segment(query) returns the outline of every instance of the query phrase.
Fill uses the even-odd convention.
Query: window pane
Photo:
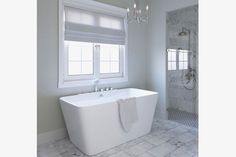
[[[171,58],[172,55],[171,52],[168,52],[168,61],[171,61],[172,60],[172,56]]]
[[[184,61],[187,61],[188,59],[188,53],[184,53]]]
[[[111,61],[119,61],[119,51],[115,52],[111,52],[110,55],[111,55],[110,58]]]
[[[119,73],[119,62],[111,62],[110,65],[110,69],[111,67],[110,72],[113,73]]]
[[[183,62],[179,62],[179,70],[182,70],[184,67],[184,63]]]
[[[184,62],[184,67],[182,68],[187,69],[188,69],[188,62]]]
[[[104,45],[101,45],[100,48],[100,60],[103,61],[109,61],[110,60],[109,47]]]
[[[172,50],[168,51],[168,61],[176,61],[176,51]]]
[[[184,52],[179,52],[179,61],[187,61],[188,59],[188,53]]]
[[[117,46],[118,47],[113,47],[110,51],[110,60],[113,61],[119,61],[119,47]]]
[[[176,52],[172,52],[171,59],[172,61],[176,61]]]
[[[168,62],[168,70],[172,70],[171,63],[172,62]]]
[[[75,42],[69,42],[68,49],[68,56],[69,60],[72,60],[77,61],[81,60],[81,50],[82,52],[80,45],[76,44],[73,43]]]
[[[87,47],[83,47],[82,50],[82,60],[85,61],[92,61],[93,59],[93,47],[91,46],[85,46]]]
[[[179,53],[179,61],[183,61],[184,59],[184,53],[180,52]]]
[[[172,68],[172,70],[176,70],[176,62],[172,62],[171,66]]]
[[[110,62],[100,62],[100,73],[109,73],[110,71]]]
[[[82,74],[92,74],[93,72],[93,63],[91,62],[82,62]]]
[[[69,62],[68,74],[71,75],[77,75],[81,74],[81,62]]]
[[[176,70],[176,62],[168,62],[168,70]]]
[[[68,74],[70,75],[89,74],[93,74],[93,43],[82,42],[72,41],[66,41],[65,44],[68,45]]]
[[[69,60],[74,60],[72,61],[78,60],[76,61],[81,60],[79,61],[84,60],[90,60],[90,62],[93,58],[93,45],[92,43],[80,42],[71,41],[67,41],[68,49]]]
[[[120,59],[119,57],[120,53],[120,46],[118,45],[104,44],[100,44],[100,72],[103,73],[119,73]]]

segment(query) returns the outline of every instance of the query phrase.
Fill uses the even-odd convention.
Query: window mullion
[[[100,78],[100,45],[96,44],[94,44],[94,74],[95,78]]]
[[[179,65],[179,53],[181,52],[177,51],[176,52],[176,70],[180,70]]]
[[[83,69],[82,65],[83,66],[82,62],[83,64],[82,57],[82,48],[80,48],[80,57],[81,61],[80,66],[80,70],[81,74],[83,71],[82,69]]]
[[[123,69],[124,71],[123,66],[125,66],[124,63],[124,51],[122,47],[120,45],[119,48],[119,74],[120,72],[123,77],[124,74],[124,72]]]
[[[64,56],[64,74],[63,72],[64,77],[67,77],[69,73],[68,70],[69,72],[69,53],[68,55],[69,51],[69,48],[67,44],[65,44],[64,47],[64,53],[65,51]]]

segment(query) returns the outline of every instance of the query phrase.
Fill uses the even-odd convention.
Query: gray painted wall
[[[93,86],[86,87],[57,89],[57,76],[58,68],[57,70],[58,60],[58,4],[58,0],[38,0],[38,12],[37,16],[38,24],[37,30],[38,35],[37,37],[38,43],[37,52],[38,50],[37,59],[37,96],[38,94],[37,103],[37,130],[39,134],[58,129],[65,128],[64,120],[61,111],[58,101],[58,98],[62,96],[75,94],[84,92],[93,91]],[[147,25],[129,24],[129,38],[128,59],[129,81],[126,83],[111,85],[114,88],[133,87],[146,89],[146,70],[147,38],[146,34],[147,30]],[[108,3],[117,5],[121,7],[125,7],[124,3],[120,3],[116,0],[99,0]]]
[[[151,90],[153,90],[159,92],[159,100],[156,111],[155,118],[166,119],[167,117],[166,109],[167,105],[166,100],[166,60],[165,56],[166,46],[166,14],[167,12],[182,8],[193,5],[198,3],[198,1],[196,0],[149,0],[150,12],[150,18],[148,28],[148,43],[147,48],[148,46],[147,63],[147,88]]]

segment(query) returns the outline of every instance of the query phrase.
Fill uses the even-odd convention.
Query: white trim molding
[[[58,140],[63,138],[68,137],[68,134],[66,129],[64,128],[56,130],[43,133],[37,135],[37,145],[38,145],[50,142],[51,141]]]

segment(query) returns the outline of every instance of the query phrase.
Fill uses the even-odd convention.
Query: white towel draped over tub
[[[136,102],[136,98],[133,97],[131,98],[117,100],[118,105],[119,109],[119,113],[120,119],[121,124],[125,132],[129,132],[133,124],[134,123],[138,120],[138,116]]]

